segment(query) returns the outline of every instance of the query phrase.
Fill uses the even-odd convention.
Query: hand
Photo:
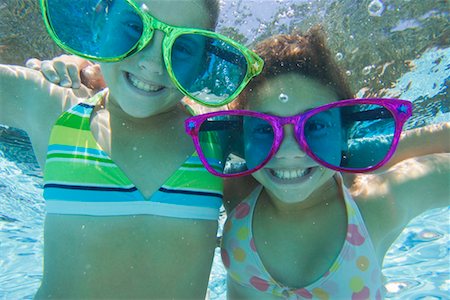
[[[50,60],[41,61],[35,58],[29,59],[26,63],[26,67],[42,72],[46,79],[53,83],[67,88],[78,89],[83,85],[95,92],[106,87],[101,71],[99,66],[89,61],[73,55],[62,55]]]
[[[81,85],[80,73],[79,71],[91,64],[89,61],[73,56],[66,55],[62,55],[51,60],[47,60],[41,61],[35,58],[29,59],[26,63],[27,67],[41,72],[51,83],[57,84],[63,87],[78,89]]]

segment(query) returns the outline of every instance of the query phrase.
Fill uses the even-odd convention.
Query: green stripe
[[[165,186],[177,189],[178,188],[182,188],[207,190],[221,193],[223,189],[223,182],[222,178],[214,176],[208,172],[204,169],[201,170],[178,170],[164,183],[164,187]],[[195,188],[191,187],[193,182],[195,182]]]
[[[90,130],[90,116],[88,115],[84,117],[70,113],[71,112],[65,112],[57,121],[55,125],[56,125],[84,130]]]
[[[106,184],[112,184],[120,186],[133,184],[130,181],[120,169],[114,165],[114,167],[106,167],[94,164],[83,164],[82,162],[72,161],[48,161],[45,167],[44,178],[45,181],[62,181],[75,183],[86,183],[99,185]]]
[[[81,147],[102,150],[97,143],[90,131],[85,131],[67,127],[57,125],[53,127],[53,128],[49,144],[59,144],[73,146],[79,146]]]
[[[47,155],[47,159],[56,158],[76,159],[81,159],[85,160],[101,162],[113,164],[112,160],[105,158],[94,157],[85,155],[77,154],[78,155],[67,153],[52,153]]]

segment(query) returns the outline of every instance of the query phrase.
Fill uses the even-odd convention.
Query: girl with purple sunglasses
[[[383,299],[384,289],[381,268],[385,253],[410,220],[425,210],[449,205],[448,182],[450,174],[449,153],[444,153],[418,157],[403,161],[388,169],[387,161],[393,154],[401,133],[403,123],[410,117],[412,107],[409,101],[390,99],[340,100],[353,98],[350,89],[332,59],[320,29],[314,28],[305,35],[283,35],[270,38],[257,45],[256,52],[266,61],[263,73],[248,86],[234,104],[236,110],[216,112],[189,118],[185,123],[187,132],[193,137],[198,153],[211,173],[228,179],[224,204],[229,216],[224,227],[221,253],[224,264],[228,271],[228,299]],[[352,174],[378,170],[384,165],[384,171],[377,174]],[[344,184],[354,179],[354,184],[349,190]],[[250,176],[236,178],[250,173],[257,182],[251,182]],[[206,154],[209,158],[213,152],[215,159],[206,159]],[[404,147],[410,147],[406,137]]]

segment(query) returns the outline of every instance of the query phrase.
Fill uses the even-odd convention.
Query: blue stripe
[[[90,189],[86,189],[53,187],[55,184],[49,184],[44,186],[44,198],[48,201],[55,200],[73,202],[103,202],[106,204],[109,202],[146,201],[137,189],[133,188],[133,190],[127,191],[122,191],[127,189],[120,191],[112,189],[107,190],[105,189],[101,190],[96,188]],[[180,191],[167,192],[158,190],[154,194],[149,201],[163,203],[196,207],[205,207],[219,209],[222,203],[221,199],[223,195],[207,192],[203,193]]]
[[[86,153],[93,155],[103,156],[104,157],[109,159],[109,156],[103,151],[98,149],[81,147],[82,146],[76,146],[57,144],[53,144],[48,146],[48,151],[60,151],[71,152],[73,153],[68,153],[74,155],[76,154],[72,152]]]
[[[72,114],[77,113],[78,115],[82,115],[82,117],[86,118],[90,116],[91,112],[94,107],[88,104],[83,103],[79,103],[79,104],[69,109],[67,112]]]
[[[222,203],[222,195],[211,193],[186,193],[186,191],[182,191],[176,192],[177,191],[169,192],[161,191],[160,188],[151,198],[151,202],[158,202],[176,205],[190,206],[195,207],[207,207],[212,208],[219,209]]]
[[[132,202],[137,201],[144,201],[141,195],[138,191],[124,192],[115,191],[83,190],[74,189],[54,188],[45,188],[44,191],[44,198],[48,201],[56,200],[74,202],[106,202],[104,203],[113,202],[123,202],[128,201]]]

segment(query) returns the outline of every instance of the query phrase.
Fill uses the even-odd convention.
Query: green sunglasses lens
[[[173,44],[171,54],[171,62],[174,75],[179,84],[187,91],[190,96],[208,105],[220,105],[227,101],[241,86],[247,72],[247,62],[245,57],[241,51],[232,45],[224,41],[219,39],[198,34],[182,34],[176,38]]]
[[[120,57],[128,53],[137,43],[142,35],[144,25],[141,18],[131,6],[124,0],[116,0],[112,1],[102,0],[85,0],[81,1],[65,0],[47,0],[47,18],[59,42],[63,44],[67,50],[75,54],[81,53],[90,56],[104,59]]]
[[[137,51],[146,45],[139,44],[144,33],[152,35],[154,29],[144,30],[144,26],[154,26],[165,33],[170,44],[164,46],[163,52],[170,76],[184,94],[204,105],[211,106],[221,106],[231,101],[243,88],[250,78],[261,72],[262,64],[258,59],[249,69],[245,48],[231,41],[212,32],[182,27],[174,27],[152,18],[153,25],[146,24],[135,6],[127,0],[85,0],[81,1],[65,0],[42,0],[45,17],[49,26],[50,34],[61,47],[70,52],[93,60],[106,61],[118,61]],[[152,38],[145,36],[146,41]]]

